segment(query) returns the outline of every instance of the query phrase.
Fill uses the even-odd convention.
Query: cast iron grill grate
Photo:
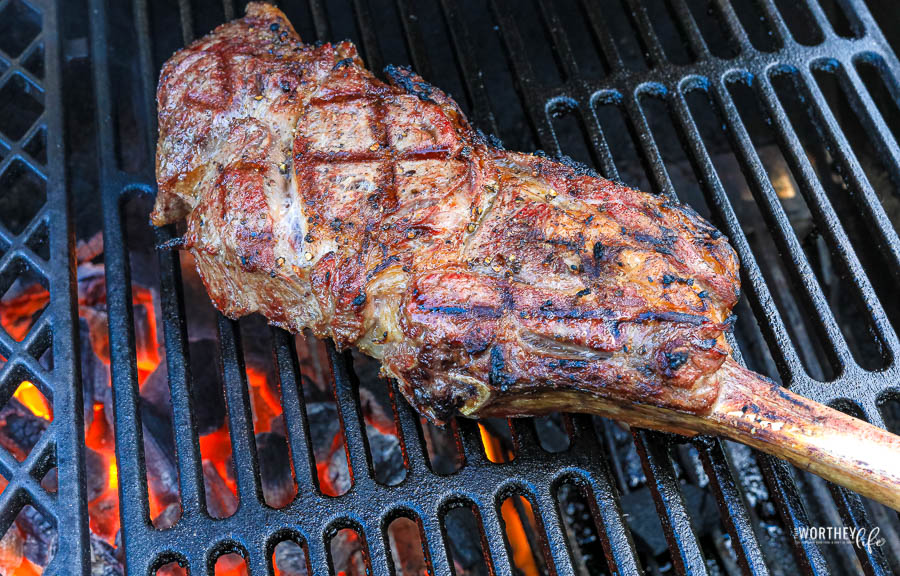
[[[409,63],[427,79],[453,93],[478,127],[500,135],[510,148],[568,154],[596,166],[605,176],[690,201],[726,232],[741,257],[746,298],[735,335],[746,362],[802,394],[886,426],[886,407],[900,399],[895,283],[900,279],[898,186],[900,162],[896,123],[900,64],[862,0],[754,1],[470,1],[297,0],[280,2],[306,41],[351,37],[376,72],[389,63]],[[528,498],[545,536],[539,553],[551,574],[577,571],[558,512],[556,490],[569,481],[586,491],[610,573],[659,572],[641,559],[623,503],[628,489],[605,424],[573,416],[568,449],[546,453],[530,421],[513,421],[516,457],[504,465],[488,462],[476,424],[458,423],[465,464],[451,476],[432,473],[417,417],[398,395],[396,419],[404,442],[406,478],[396,487],[375,482],[351,357],[328,348],[354,486],[341,497],[324,496],[317,488],[297,358],[291,337],[273,330],[272,341],[298,494],[284,509],[269,508],[263,500],[239,327],[219,317],[218,337],[240,507],[229,518],[208,517],[199,449],[191,407],[191,370],[179,254],[159,252],[160,302],[183,515],[171,529],[156,530],[149,517],[126,229],[121,207],[129,198],[154,191],[155,91],[158,68],[175,49],[243,10],[231,0],[111,1],[0,0],[0,207],[15,193],[17,213],[0,210],[0,294],[27,271],[50,292],[49,305],[21,340],[0,331],[0,404],[4,404],[23,380],[30,380],[53,404],[54,420],[22,463],[0,449],[0,473],[10,483],[0,496],[0,532],[4,532],[24,506],[31,505],[59,526],[59,548],[46,573],[89,573],[90,552],[82,449],[84,442],[71,250],[76,229],[93,208],[102,214],[120,494],[122,543],[130,574],[148,574],[173,559],[204,575],[223,551],[240,551],[253,575],[268,574],[274,545],[288,537],[304,542],[312,573],[325,574],[333,567],[327,542],[339,529],[352,528],[366,539],[370,572],[384,575],[393,569],[386,528],[393,519],[406,515],[419,523],[433,574],[451,574],[444,517],[456,505],[476,506],[492,568],[498,574],[513,573],[499,502],[512,493]],[[795,565],[807,573],[844,573],[859,566],[869,575],[896,571],[889,549],[856,549],[856,558],[835,557],[833,550],[799,538],[799,531],[822,517],[809,503],[821,501],[813,482],[776,459],[755,455],[793,559],[770,556],[746,493],[747,469],[729,464],[735,447],[717,440],[693,441],[740,571],[755,574],[784,573]],[[675,573],[719,574],[698,539],[680,468],[671,456],[672,438],[636,431],[634,439]],[[869,528],[898,518],[840,488],[824,492],[844,525]],[[79,107],[61,88],[86,85],[90,105]],[[57,465],[60,485],[56,494],[45,491],[38,480]],[[62,134],[64,112],[68,126],[90,126],[92,134]],[[174,230],[159,230],[156,242],[170,240]],[[52,364],[40,363],[51,346]]]

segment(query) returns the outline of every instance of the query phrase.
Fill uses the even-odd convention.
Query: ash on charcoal
[[[366,430],[376,481],[386,485],[397,485],[406,477],[406,469],[401,444],[394,419],[393,406],[388,392],[390,384],[385,380],[378,377],[378,362],[361,358],[357,361],[355,356],[355,364],[360,383],[358,388],[360,404],[366,426]]]
[[[116,549],[104,540],[92,534],[90,535],[91,555],[91,576],[124,576],[124,571],[122,565],[116,555]]]
[[[367,426],[367,433],[375,471],[375,478],[377,482],[391,486],[399,484],[406,477],[406,469],[399,439],[396,435],[384,433],[374,426]]]
[[[89,447],[85,447],[85,463],[87,483],[86,487],[88,500],[89,502],[94,500],[103,494],[106,490],[109,484],[108,467],[104,456]]]
[[[154,527],[161,530],[169,528],[175,525],[181,517],[182,511],[180,503],[172,503],[165,507],[152,521]]]
[[[105,363],[95,354],[91,343],[89,322],[84,318],[79,318],[79,337],[81,368],[81,375],[84,401],[83,406],[83,414],[86,427],[91,425],[94,416],[93,409],[95,401],[103,402],[105,391],[109,389],[110,375],[109,365]]]
[[[465,506],[450,509],[445,515],[443,522],[444,531],[447,536],[449,551],[457,573],[469,576],[488,576],[490,572],[482,546],[482,531],[479,523],[471,509]]]
[[[58,537],[55,524],[37,510],[28,504],[20,512],[15,521],[16,525],[23,536],[23,552],[25,557],[37,566],[45,566],[50,563],[56,552],[58,544]]]
[[[237,509],[238,503],[238,498],[230,489],[209,460],[204,460],[202,464],[207,507],[210,515],[215,518],[224,518],[232,516]]]
[[[419,524],[413,520],[404,517],[400,517],[391,522],[388,528],[389,544],[394,567],[394,573],[398,576],[419,576],[423,574],[428,574],[428,565],[424,554]]]
[[[11,398],[0,411],[0,445],[21,462],[26,458],[43,433],[49,425],[48,421],[37,416],[15,398]]]
[[[54,466],[44,475],[40,482],[43,489],[50,493],[56,493],[58,489],[58,470],[56,466]]]
[[[606,562],[596,525],[587,499],[583,493],[583,489],[570,483],[565,483],[560,486],[558,494],[559,507],[573,561],[574,567],[580,576],[588,576],[606,574]]]
[[[274,563],[278,570],[277,573],[283,576],[307,576],[308,572],[306,552],[304,548],[295,542],[290,540],[286,540],[278,543],[275,547],[274,554]]]
[[[341,427],[336,405],[332,402],[314,402],[306,406],[312,443],[316,462],[325,468],[325,477],[319,479],[323,484],[322,489],[326,492],[331,491],[333,496],[345,493],[353,485],[343,441],[343,433]]]
[[[18,568],[22,562],[24,542],[22,534],[14,523],[7,531],[0,540],[0,574],[13,574]]]
[[[331,540],[329,549],[335,572],[339,574],[343,573],[347,576],[365,576],[369,574],[367,566],[367,553],[364,542],[354,530],[346,528],[338,531]]]

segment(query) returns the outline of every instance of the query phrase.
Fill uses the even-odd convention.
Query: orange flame
[[[339,450],[344,451],[344,438],[343,431],[340,429],[333,439],[327,456],[325,460],[316,462],[317,475],[321,492],[328,496],[338,496],[342,494],[329,478],[329,469],[330,463],[335,453]]]
[[[31,382],[26,380],[22,382],[15,392],[14,397],[31,411],[34,415],[52,422],[53,416],[52,408],[41,393]]]
[[[520,496],[512,496],[504,501],[501,507],[501,512],[505,525],[507,536],[513,557],[513,562],[519,572],[527,576],[537,576],[539,573],[533,550],[526,535],[524,522],[528,522],[533,530],[536,526],[536,521],[530,504],[527,499]],[[519,512],[516,505],[517,502],[524,511],[525,519]]]
[[[213,465],[216,471],[233,494],[237,496],[237,487],[235,481],[231,476],[229,469],[228,462],[231,457],[232,451],[231,439],[227,422],[215,432],[199,437],[200,450],[204,460],[209,460]]]
[[[526,498],[519,496],[513,496],[506,499],[501,506],[501,512],[506,528],[506,533],[513,557],[513,562],[519,573],[530,576],[539,574],[534,552],[526,534],[525,523],[527,522],[530,528],[536,530],[536,521],[530,503]],[[514,454],[510,449],[504,446],[500,438],[494,434],[483,424],[479,423],[479,429],[486,456],[491,462],[498,463],[509,462],[513,460]],[[524,510],[524,515],[519,512]]]
[[[133,291],[133,305],[137,311],[139,307],[144,310],[147,320],[146,333],[142,334],[144,341],[137,343],[136,358],[139,384],[143,384],[146,380],[156,369],[160,362],[157,340],[157,333],[155,311],[152,292],[146,288],[134,286]]]
[[[240,555],[233,553],[221,556],[217,561],[215,567],[215,576],[248,576],[248,569],[245,561]]]
[[[499,437],[492,434],[482,423],[478,423],[479,429],[486,456],[492,463],[501,463],[513,461],[514,455],[512,451],[504,447]]]
[[[271,432],[273,420],[282,414],[282,410],[280,402],[269,384],[265,373],[251,366],[247,366],[246,371],[249,387],[255,434]]]
[[[13,572],[11,576],[38,576],[43,573],[43,569],[36,565],[26,558],[22,557],[22,562],[17,569]]]
[[[50,294],[40,283],[34,283],[26,288],[15,297],[8,300],[0,305],[0,324],[13,339],[19,342],[23,340],[34,323],[40,311],[44,309],[49,304]]]

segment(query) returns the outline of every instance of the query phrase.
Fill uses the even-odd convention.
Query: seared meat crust
[[[339,348],[353,346],[378,359],[418,410],[438,423],[454,415],[516,415],[580,409],[568,403],[575,393],[616,404],[640,403],[694,413],[707,412],[719,394],[717,372],[730,351],[724,338],[739,291],[738,262],[726,239],[689,207],[605,180],[581,165],[498,149],[472,128],[454,101],[407,69],[387,68],[387,85],[364,68],[352,43],[304,45],[282,13],[267,4],[250,4],[245,18],[227,24],[173,56],[163,68],[159,86],[158,197],[151,221],[159,226],[187,219],[185,243],[216,306],[231,318],[258,312],[281,327],[331,338]]]

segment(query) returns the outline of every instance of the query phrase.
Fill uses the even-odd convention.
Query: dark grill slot
[[[637,153],[633,128],[622,111],[620,105],[620,97],[617,93],[598,97],[595,107],[596,113],[604,137],[601,160],[602,173],[608,178],[622,182],[627,185],[642,190],[647,190],[651,187],[641,161],[635,162],[631,159],[642,157]]]
[[[593,164],[591,148],[583,128],[583,123],[579,117],[577,109],[573,102],[561,102],[551,106],[548,112],[551,118],[555,137],[558,143],[557,147],[575,160],[587,164]]]
[[[271,566],[273,571],[277,570],[276,574],[282,574],[286,576],[297,576],[311,573],[305,544],[300,538],[293,536],[279,542],[272,547],[271,558]]]
[[[454,574],[463,574],[486,575],[492,573],[492,568],[488,559],[487,548],[487,543],[481,522],[480,515],[470,502],[457,501],[450,504],[444,512],[442,520],[442,529],[448,557],[453,567]]]
[[[735,38],[729,35],[725,26],[725,19],[718,4],[712,0],[685,0],[702,39],[707,50],[714,56],[727,59],[735,57],[739,53],[740,49]]]
[[[844,573],[897,571],[897,514],[744,447],[706,438],[684,443],[661,434],[625,430],[599,418],[557,416],[529,421],[456,422],[446,431],[423,424],[392,384],[378,379],[372,366],[327,344],[303,341],[251,319],[233,323],[214,313],[186,254],[154,249],[180,231],[147,229],[146,218],[154,185],[155,89],[160,65],[180,46],[243,10],[246,3],[229,0],[101,1],[0,0],[0,282],[4,303],[30,289],[45,305],[31,317],[3,322],[0,344],[0,406],[28,407],[32,424],[40,407],[24,381],[45,398],[54,419],[20,457],[0,449],[0,530],[29,534],[35,524],[56,529],[57,555],[45,573],[87,573],[89,564],[114,566],[124,554],[132,574],[208,574],[218,561],[252,574],[386,573],[423,569],[432,574],[512,574],[523,541],[538,573]],[[501,136],[509,148],[569,154],[628,184],[688,200],[727,233],[742,259],[744,292],[735,335],[746,363],[802,393],[898,431],[897,282],[900,278],[897,197],[900,175],[896,95],[900,65],[862,0],[809,1],[796,6],[777,0],[628,0],[548,2],[408,0],[280,1],[306,41],[353,39],[376,74],[385,63],[408,64],[458,99],[477,127]],[[91,532],[87,513],[96,457],[85,450],[85,390],[113,379],[121,551]],[[92,357],[77,315],[76,255],[102,229],[104,249],[91,258],[105,283],[111,376]],[[799,537],[801,527],[834,523],[855,527],[880,526],[889,543],[873,551],[817,544]],[[154,504],[158,445],[171,445],[167,501]],[[162,367],[148,376],[148,290],[152,297]],[[259,428],[261,381],[269,401],[270,429]],[[320,435],[336,463],[322,467]],[[212,439],[225,454],[213,460],[204,453]],[[170,405],[147,398],[167,389]],[[698,494],[710,501],[705,509],[692,506]],[[49,557],[27,556],[42,569]],[[524,537],[510,536],[517,521]],[[879,20],[893,34],[893,20]]]
[[[792,2],[788,0],[781,0],[776,2],[778,9],[785,20],[794,40],[801,44],[810,46],[818,44],[824,40],[824,36],[821,30],[818,26],[808,6],[802,3]]]
[[[733,9],[753,47],[762,52],[773,52],[779,48],[779,40],[773,27],[771,19],[767,17],[763,3],[758,0],[739,0],[733,3]]]
[[[856,15],[851,7],[841,0],[821,0],[821,9],[826,15],[835,33],[843,37],[851,37],[855,38],[862,35],[862,25],[856,17]]]
[[[330,552],[329,557],[329,564],[332,574],[345,574],[349,576],[361,576],[369,573],[371,569],[370,559],[365,540],[358,527],[342,527],[336,531],[329,541]]]
[[[855,111],[854,106],[859,105],[849,99],[837,74],[842,74],[841,70],[823,68],[814,72],[814,77],[827,102],[853,149],[855,154],[868,161],[860,164],[870,185],[881,201],[885,211],[891,213],[896,209],[894,204],[900,193],[900,175],[890,162],[887,149],[877,140],[873,141],[865,129]],[[896,232],[900,226],[896,222],[894,228]]]
[[[898,92],[897,80],[889,71],[884,61],[880,56],[873,54],[864,54],[856,58],[856,69],[869,94],[894,137],[895,143],[900,133],[899,118],[896,109],[896,96]]]

